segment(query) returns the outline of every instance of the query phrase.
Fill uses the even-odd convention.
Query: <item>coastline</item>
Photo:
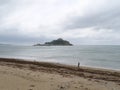
[[[79,68],[75,66],[65,65],[56,63],[42,62],[32,61],[28,61],[20,59],[4,58],[0,58],[0,87],[0,89],[2,84],[1,83],[5,80],[1,80],[4,76],[1,76],[4,74],[7,78],[9,75],[9,79],[12,78],[12,80],[16,78],[22,78],[21,82],[32,83],[30,82],[36,83],[40,85],[40,87],[33,85],[31,85],[29,90],[34,90],[33,88],[37,88],[39,89],[35,89],[36,90],[40,89],[42,87],[43,90],[68,90],[67,88],[69,87],[69,90],[118,90],[120,89],[120,71],[103,69],[97,68],[86,67],[80,66]],[[35,80],[41,80],[42,78],[43,82],[45,80],[46,82],[37,83],[37,81]],[[46,88],[41,86],[43,84],[47,84]],[[20,86],[18,90],[27,90],[25,88],[21,89],[20,89]],[[31,72],[31,74],[34,74],[34,76],[29,76],[30,73],[29,72]],[[22,71],[23,75],[20,75],[18,74]],[[62,82],[66,83],[63,86],[62,84],[61,86]],[[16,89],[13,88],[8,90],[16,90]],[[35,79],[36,77],[38,74],[39,78]],[[28,82],[24,81],[24,80],[28,79]],[[9,73],[12,71],[12,74]],[[51,83],[51,80],[54,81]],[[47,79],[49,78],[53,78],[51,79]],[[99,87],[103,87],[102,89]],[[9,81],[8,86],[10,83]],[[52,84],[53,83],[53,85],[50,85]],[[68,84],[70,85],[65,85]],[[36,72],[37,74],[35,74]],[[18,84],[17,86],[19,86]],[[16,70],[17,68],[17,71]],[[48,80],[48,83],[47,82]],[[91,85],[88,85],[89,84]],[[116,89],[113,89],[114,88]]]

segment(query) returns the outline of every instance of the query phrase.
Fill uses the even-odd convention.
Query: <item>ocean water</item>
[[[42,61],[47,62],[52,62],[66,64],[73,65],[77,65],[78,62],[80,62],[80,65],[85,66],[95,67],[102,68],[118,70],[120,70],[120,46],[118,45],[90,45],[72,46],[39,46],[35,47],[33,46],[23,46],[5,45],[0,45],[0,57],[15,58],[25,59],[30,60]]]

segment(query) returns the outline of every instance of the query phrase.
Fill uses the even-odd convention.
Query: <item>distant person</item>
[[[78,62],[78,67],[80,67],[80,62]]]

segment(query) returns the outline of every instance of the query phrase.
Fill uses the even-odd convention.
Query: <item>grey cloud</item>
[[[2,5],[10,2],[12,0],[0,0],[0,5]]]
[[[44,43],[46,41],[52,40],[50,39],[52,38],[47,38],[43,35],[39,36],[40,37],[35,37],[31,35],[32,36],[28,35],[25,35],[21,33],[20,33],[19,29],[15,28],[10,28],[1,30],[3,29],[1,27],[0,29],[0,43],[11,43],[12,44],[13,43],[22,45],[23,44],[29,44]]]
[[[109,10],[101,13],[98,13],[93,15],[89,15],[82,17],[77,16],[79,17],[73,17],[69,20],[65,26],[65,29],[74,29],[83,28],[96,27],[98,30],[100,28],[105,29],[103,28],[107,29],[111,29],[118,30],[120,29],[120,10],[119,12],[118,8],[114,8],[116,9]]]
[[[7,35],[9,36],[5,35],[0,35],[0,42],[7,43],[14,43],[22,45],[22,44],[26,44],[30,43],[28,44],[42,43],[48,40],[50,40],[46,38],[41,36],[42,37],[37,38],[33,37],[29,37],[22,35]]]
[[[10,15],[16,8],[16,2],[13,2],[16,0],[0,0],[0,23],[2,23],[2,20]]]
[[[44,10],[39,12],[41,13],[37,13],[36,14],[37,10],[34,12],[34,9],[37,9],[34,5],[30,4],[30,1],[34,3],[34,4],[38,4],[33,2],[39,1],[40,0],[0,0],[0,44],[1,42],[18,43],[34,43],[32,42],[38,43],[38,42],[42,43],[46,41],[51,41],[49,40],[55,39],[60,36],[64,38],[66,38],[74,43],[79,44],[103,44],[105,43],[110,44],[112,43],[117,44],[117,43],[119,40],[113,37],[118,36],[119,38],[119,31],[117,35],[116,36],[116,31],[120,29],[120,12],[119,7],[120,9],[119,3],[115,4],[117,3],[113,0],[111,0],[115,2],[113,3],[110,2],[110,8],[108,4],[108,3],[103,7],[107,8],[105,10],[101,10],[101,7],[99,8],[100,10],[91,12],[89,11],[87,15],[86,14],[82,17],[78,15],[79,16],[76,15],[70,18],[67,18],[68,21],[64,22],[64,23],[58,19],[58,26],[54,25],[49,27],[46,26],[50,26],[46,24],[48,23],[43,21],[47,20],[46,21],[50,18],[44,20],[44,14],[43,12],[50,12],[50,14],[51,14],[50,10],[46,11],[48,9],[44,9],[44,6],[43,9]],[[74,40],[74,35],[76,35],[76,33],[73,33],[77,28],[79,32],[79,29],[86,28],[92,28],[90,27],[95,27],[96,30],[103,29],[108,29],[117,30],[113,32],[111,32],[115,34],[111,35],[107,35],[110,34],[112,34],[108,32],[103,32],[98,35],[95,37],[90,38],[89,36],[87,39],[87,34],[84,38],[78,37],[77,36]],[[35,29],[40,25],[36,26],[36,24],[42,23],[43,24],[45,23],[46,28],[39,28],[40,32],[36,30],[35,33],[29,34],[29,32],[32,26],[30,26],[32,24],[35,24]],[[61,9],[60,13],[58,16],[62,15],[62,13],[65,14],[65,18],[63,14],[63,17],[60,19],[64,21],[68,15],[69,14],[73,14],[74,9],[68,13],[64,13],[67,11],[62,9]],[[68,5],[68,7],[72,7],[70,3],[67,2],[68,0],[66,2],[64,1],[65,6]],[[55,18],[54,16],[53,18],[49,17],[51,18],[49,21],[55,20],[56,22],[57,17]],[[61,2],[60,7],[58,8],[62,8],[64,5],[62,4],[63,2],[59,1]],[[17,15],[20,16],[21,19],[16,20]],[[33,14],[33,20],[30,19],[32,19],[30,16],[29,18],[30,14]],[[52,27],[56,27],[55,30],[51,30]],[[106,36],[102,38],[101,36],[104,34],[106,34]],[[43,17],[41,19],[43,18],[43,20],[39,20],[39,17]],[[35,20],[36,23],[34,23],[34,20],[34,19],[38,18],[38,20]],[[75,1],[71,1],[71,3],[76,3]],[[55,13],[51,13],[55,15],[52,16],[58,15]],[[26,24],[29,27],[27,31],[27,29]],[[71,30],[70,32],[66,32],[67,30]],[[23,13],[27,11],[29,12],[24,14]],[[30,25],[29,24],[27,21],[31,22]],[[44,32],[42,32],[42,30],[47,30]],[[78,32],[79,36],[80,35],[82,34]],[[42,8],[42,7],[38,7],[38,8]],[[30,31],[34,31],[34,28],[33,30]],[[109,3],[110,0],[108,0]],[[35,15],[37,14],[39,14],[39,15]],[[14,20],[13,21],[13,22],[10,21]],[[39,35],[38,36],[38,37],[35,36]],[[113,39],[113,40],[110,39],[114,38]],[[94,7],[94,2],[93,5]],[[50,7],[51,9],[51,4]],[[89,9],[89,4],[88,7]],[[80,8],[82,7],[77,7]],[[69,35],[70,33],[70,37]]]

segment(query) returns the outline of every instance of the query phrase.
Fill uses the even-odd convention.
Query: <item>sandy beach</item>
[[[120,90],[120,71],[109,70],[93,68],[85,67],[80,67],[64,65],[60,64],[43,62],[27,61],[22,60],[18,59],[12,59],[4,58],[0,58],[0,90]]]

